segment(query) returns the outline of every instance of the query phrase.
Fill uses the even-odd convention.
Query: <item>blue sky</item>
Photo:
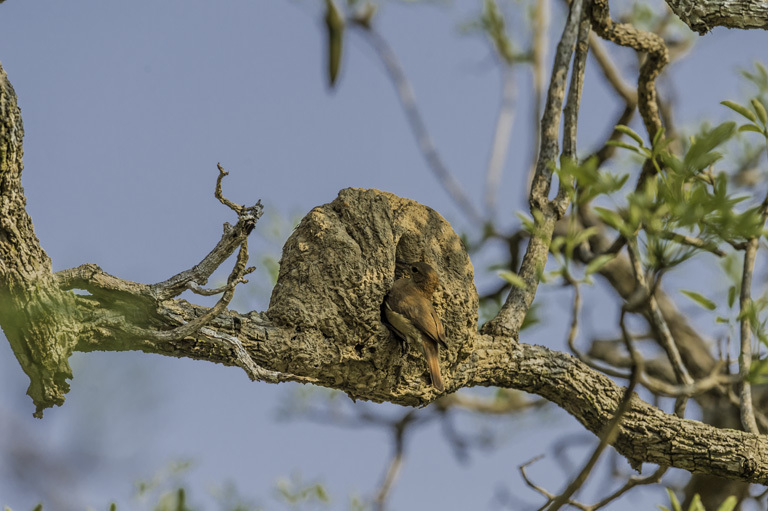
[[[261,0],[220,3],[172,0],[123,2],[30,0],[5,2],[0,8],[0,59],[18,95],[26,131],[24,185],[35,229],[56,270],[91,262],[123,278],[152,284],[197,263],[218,240],[222,224],[234,217],[212,197],[219,161],[230,173],[223,185],[227,197],[248,205],[260,198],[269,207],[249,243],[255,265],[262,255],[277,256],[292,219],[334,198],[339,189],[351,186],[382,189],[420,201],[440,211],[459,230],[473,231],[426,167],[381,64],[365,40],[351,32],[337,91],[326,88],[320,1]],[[112,499],[133,510],[133,481],[150,477],[173,460],[191,459],[192,502],[209,503],[208,486],[232,481],[244,495],[269,503],[276,480],[299,472],[305,480],[322,480],[338,500],[353,492],[368,498],[380,482],[391,447],[386,433],[276,420],[277,411],[299,386],[251,383],[239,369],[135,353],[79,353],[72,357],[74,379],[65,406],[47,411],[43,421],[32,419],[33,403],[24,395],[28,382],[0,333],[0,448],[7,450],[32,443],[50,456],[49,469],[73,480],[67,497],[74,508],[104,509]],[[499,75],[483,38],[458,35],[457,26],[480,8],[481,1],[420,6],[391,1],[380,10],[380,29],[401,59],[431,134],[446,163],[479,206],[500,92]],[[470,430],[485,423],[505,440],[492,450],[475,452],[468,464],[457,463],[435,423],[410,437],[407,460],[392,499],[392,508],[491,509],[495,492],[503,486],[530,503],[539,501],[520,479],[516,466],[542,452],[551,457],[530,471],[554,492],[566,481],[551,453],[552,442],[567,432],[586,445],[592,439],[566,414],[551,406],[540,415],[491,423],[463,417],[459,423]],[[679,124],[691,125],[704,119],[722,120],[729,114],[718,102],[744,93],[737,71],[765,55],[767,34],[719,29],[698,41],[692,53],[668,70]],[[522,188],[531,150],[529,76],[523,68],[514,75],[519,88],[513,140],[500,192],[499,224],[508,228],[517,224],[514,212],[524,207]],[[590,62],[580,124],[581,150],[588,151],[608,131],[620,108]],[[0,463],[0,505],[31,510],[43,489],[8,485],[10,467]],[[269,285],[262,271],[236,298],[237,309],[266,309]],[[541,329],[526,341],[563,349],[561,330]],[[553,24],[561,23],[560,3],[553,6]],[[566,299],[552,291],[551,304],[562,306]],[[397,406],[377,406],[384,413],[403,413]],[[51,496],[46,509],[66,509]],[[659,493],[649,495],[649,503],[663,503]],[[634,58],[623,49],[616,56]]]

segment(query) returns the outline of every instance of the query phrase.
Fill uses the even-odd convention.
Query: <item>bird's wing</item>
[[[390,294],[386,302],[387,308],[392,311],[406,318],[420,331],[424,333],[428,338],[434,342],[439,342],[447,347],[444,330],[441,322],[434,308],[429,300],[419,293],[412,293],[396,292]]]
[[[393,309],[389,301],[385,301],[385,307],[384,311],[386,319],[392,329],[397,335],[405,341],[413,343],[417,343],[421,335],[421,334],[417,327],[404,315],[394,310]]]

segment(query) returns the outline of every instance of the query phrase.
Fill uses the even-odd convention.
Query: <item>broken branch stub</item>
[[[348,379],[366,385],[397,387],[399,393],[414,385],[428,391],[426,366],[416,350],[410,349],[409,364],[393,363],[392,358],[401,356],[398,344],[381,321],[381,306],[396,277],[396,261],[425,261],[434,267],[439,274],[441,285],[433,297],[433,303],[444,324],[450,348],[441,352],[441,364],[446,375],[447,390],[451,390],[451,375],[457,364],[469,357],[477,332],[478,296],[475,288],[473,268],[462,242],[446,220],[435,211],[414,201],[378,190],[348,188],[341,191],[333,202],[315,208],[305,216],[284,246],[277,283],[274,287],[267,315],[274,323],[297,331],[316,330],[339,345],[341,362],[350,372],[359,371],[359,375],[345,375]],[[372,367],[385,373],[372,374]]]

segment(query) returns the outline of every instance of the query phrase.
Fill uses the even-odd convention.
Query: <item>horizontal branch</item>
[[[136,339],[118,348],[206,360],[244,368],[251,378],[269,382],[288,381],[309,382],[343,391],[353,399],[384,401],[410,406],[424,406],[437,397],[424,382],[397,378],[397,370],[403,363],[396,343],[384,338],[379,341],[380,349],[352,362],[345,356],[338,343],[314,330],[300,332],[274,325],[263,313],[240,314],[228,311],[217,316],[204,331],[191,338],[168,342]],[[471,342],[475,346],[469,358],[445,369],[446,388],[451,392],[463,387],[494,386],[520,390],[539,395],[567,411],[594,434],[600,435],[620,404],[624,390],[609,378],[569,355],[540,346],[509,342],[507,338],[479,334]],[[768,483],[768,437],[716,427],[670,415],[635,396],[611,445],[635,467],[644,462],[727,478],[762,484]],[[172,325],[190,321],[205,313],[206,309],[181,300],[170,300],[159,313]],[[77,350],[115,350],[117,344],[106,338],[91,338],[78,345]],[[354,367],[362,364],[369,381],[361,381]]]

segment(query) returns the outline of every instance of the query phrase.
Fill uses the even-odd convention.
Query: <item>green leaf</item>
[[[738,131],[741,132],[754,132],[762,134],[765,134],[763,130],[762,130],[758,127],[752,124],[745,124],[741,126],[740,126]]]
[[[701,501],[699,494],[695,494],[692,499],[688,511],[706,511]]]
[[[597,272],[604,266],[609,262],[615,258],[615,254],[603,254],[592,259],[587,265],[585,269],[585,275],[589,275],[593,274]]]
[[[766,123],[768,123],[768,112],[767,114],[764,104],[756,98],[752,98],[751,102],[754,109],[763,126],[766,126]]]
[[[685,156],[684,161],[685,166],[691,169],[696,170],[704,169],[720,157],[719,153],[716,157],[711,154],[714,148],[723,143],[733,135],[735,131],[736,123],[732,122],[727,122],[719,125],[696,139],[691,146]]]
[[[677,498],[672,490],[668,488],[666,488],[667,491],[669,496],[673,511],[682,511],[682,508]]]
[[[604,222],[624,235],[629,236],[634,234],[620,214],[612,210],[600,207],[595,207],[594,210]]]
[[[641,152],[639,148],[633,145],[625,143],[625,142],[614,140],[610,140],[606,142],[606,145],[624,148],[640,154]]]
[[[732,496],[727,497],[717,509],[716,511],[733,511],[738,503],[738,498],[734,495],[730,495]]]
[[[732,308],[735,302],[736,294],[737,294],[737,290],[736,286],[730,286],[728,290],[728,300],[727,298],[729,308]]]
[[[721,104],[735,111],[743,116],[749,120],[754,122],[758,121],[754,113],[745,107],[735,102],[726,100],[727,101],[721,101]]]
[[[702,295],[693,291],[685,290],[680,291],[703,307],[709,310],[713,310],[717,307],[716,303],[708,299]]]
[[[499,277],[500,277],[513,286],[523,290],[527,289],[527,285],[523,278],[516,273],[507,270],[498,272]]]
[[[325,19],[328,38],[328,75],[330,87],[334,86],[340,69],[341,63],[343,44],[343,37],[345,26],[345,22],[340,10],[333,0],[326,0],[326,14]]]
[[[629,127],[625,125],[615,125],[615,130],[620,132],[630,137],[635,140],[640,147],[644,145],[642,137]]]

